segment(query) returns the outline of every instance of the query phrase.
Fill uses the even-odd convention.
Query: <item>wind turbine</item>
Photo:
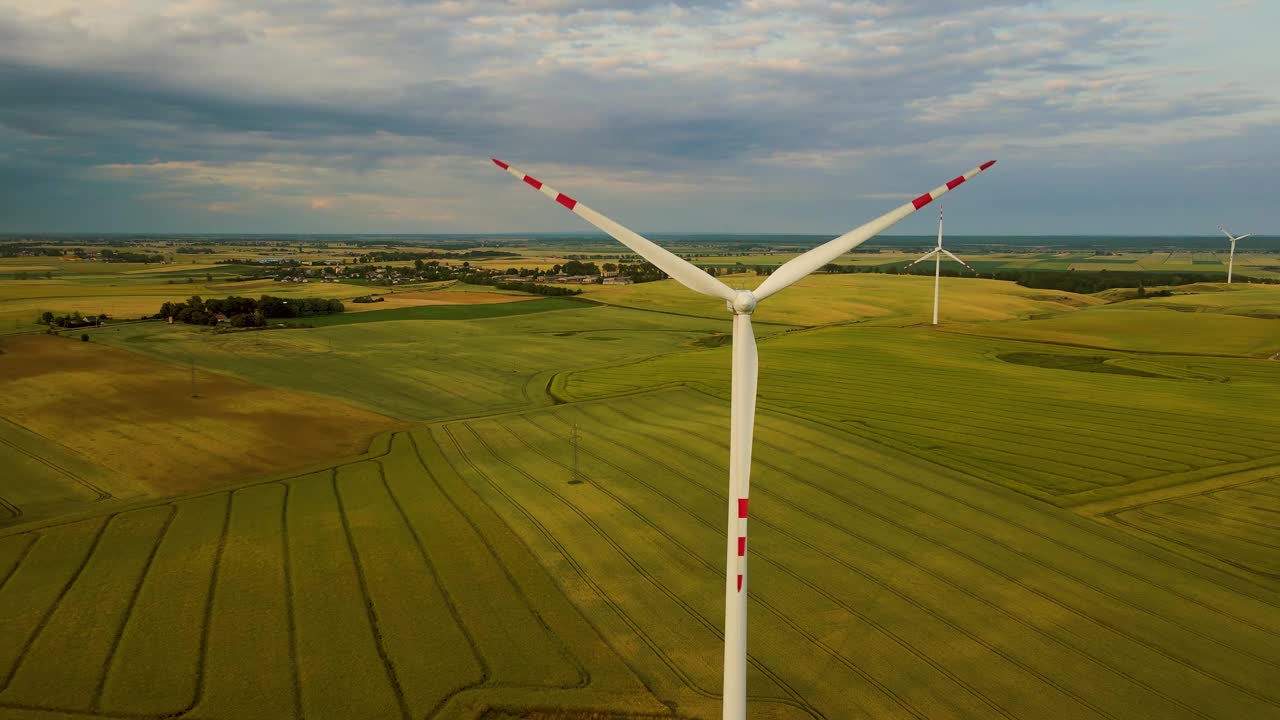
[[[757,352],[750,318],[757,304],[815,271],[995,164],[993,159],[887,213],[783,264],[754,290],[734,290],[683,259],[568,196],[495,158],[492,162],[622,243],[684,286],[696,292],[723,299],[732,317],[732,356],[730,454],[725,591],[724,672],[722,716],[725,720],[744,720],[746,711],[746,608],[747,586],[746,545],[750,470],[757,381]]]
[[[1220,225],[1217,228],[1229,239],[1231,246],[1227,282],[1229,285],[1232,281],[1232,275],[1235,247],[1238,240],[1250,237],[1252,233],[1247,234],[1237,237],[1233,236]]]
[[[940,204],[939,211],[939,220],[937,246],[932,250],[903,268],[904,270],[908,269],[918,263],[931,257],[935,257],[935,280],[932,324],[937,326],[938,322],[940,271],[940,257],[944,254],[975,273],[977,271],[953,254],[942,247],[943,211]]]

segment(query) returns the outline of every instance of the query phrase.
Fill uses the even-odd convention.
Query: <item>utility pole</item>
[[[582,481],[579,476],[578,463],[578,449],[579,435],[576,421],[573,425],[571,438],[573,453],[572,477],[569,484],[580,484]]]

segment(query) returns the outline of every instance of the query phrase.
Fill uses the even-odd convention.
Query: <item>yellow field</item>
[[[1134,301],[1115,305],[1103,306],[1072,314],[1028,321],[947,326],[943,330],[985,336],[1146,352],[1252,356],[1267,357],[1280,351],[1280,333],[1275,320],[1220,313],[1173,312],[1157,305],[1143,307]]]
[[[812,275],[760,305],[753,318],[757,322],[808,325],[854,322],[900,326],[931,321],[933,277],[869,274]],[[1029,289],[1006,282],[963,278],[941,278],[942,322],[963,322],[1009,320],[1044,314],[1067,312],[1102,302],[1090,296],[1056,291]],[[583,285],[584,297],[609,304],[716,318],[726,317],[722,301],[692,294],[671,280],[621,286]],[[729,275],[720,278],[732,287],[755,288],[764,278],[753,275]]]
[[[222,481],[242,480],[361,452],[375,434],[400,424],[384,416],[339,401],[305,393],[267,388],[203,370],[197,372],[193,399],[190,369],[95,343],[83,343],[69,338],[35,335],[0,338],[0,416],[38,435],[67,445],[95,464],[140,483],[146,495],[165,496],[201,489]]]
[[[382,295],[384,299],[380,302],[370,303],[346,303],[346,312],[361,312],[396,308],[441,305],[465,305],[490,304],[536,300],[540,296],[465,291],[443,292],[439,290],[414,291]]]

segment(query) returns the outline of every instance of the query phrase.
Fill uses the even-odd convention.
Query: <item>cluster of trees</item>
[[[474,250],[457,253],[440,252],[435,250],[423,252],[399,251],[375,251],[359,256],[355,260],[355,264],[371,264],[381,262],[416,260],[424,258],[431,259],[461,259],[465,260],[474,259],[510,257],[516,253],[501,251]]]
[[[381,296],[364,295],[359,297],[353,298],[352,302],[357,303],[366,303],[383,302],[384,298]]]
[[[83,316],[78,310],[66,315],[56,316],[51,311],[44,311],[37,320],[38,323],[53,328],[76,328],[100,325],[104,321],[109,318],[106,314]]]
[[[212,254],[216,252],[216,249],[212,247],[200,246],[178,246],[175,251],[180,254]]]
[[[302,298],[290,300],[263,294],[258,300],[240,296],[231,296],[227,298],[203,300],[200,296],[193,296],[185,302],[165,302],[154,318],[164,319],[170,317],[184,323],[204,325],[218,325],[218,314],[223,315],[233,327],[259,327],[274,319],[283,319],[342,312],[346,309],[339,300],[322,298]]]
[[[566,286],[546,285],[529,282],[504,281],[493,283],[494,287],[500,289],[518,291],[549,296],[572,296],[582,294],[582,289]]]
[[[163,262],[163,256],[158,254],[121,251],[109,249],[104,249],[99,252],[99,258],[104,262],[139,263],[156,263]]]
[[[20,243],[6,243],[0,245],[0,257],[40,256],[59,257],[63,255],[63,251],[57,248],[39,247],[30,244]]]

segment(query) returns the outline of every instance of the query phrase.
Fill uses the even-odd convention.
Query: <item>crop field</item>
[[[683,389],[449,423],[397,434],[331,469],[64,522],[0,532],[0,685],[0,709],[14,718],[97,717],[297,718],[522,716],[525,708],[540,708],[551,717],[710,717],[718,713],[725,462],[727,406],[718,398]],[[758,425],[753,511],[749,693],[753,718],[918,717],[1238,718],[1270,716],[1280,709],[1274,678],[1280,666],[1280,594],[1085,519],[832,428],[780,413],[762,412]],[[581,427],[579,484],[571,484],[569,432]]]
[[[1227,303],[1236,298],[1223,298],[1224,304],[1204,306],[1211,312],[1196,312],[1204,296],[1189,296],[1130,301],[1092,308],[1076,313],[1015,322],[999,322],[948,326],[945,331],[1035,341],[1053,344],[1073,344],[1112,349],[1150,352],[1267,357],[1280,351],[1280,337],[1274,317],[1253,316],[1262,312],[1259,308],[1275,308],[1274,301],[1280,298],[1280,286],[1261,297],[1244,300],[1258,303],[1238,306]]]
[[[932,313],[933,277],[872,274],[812,275],[760,305],[752,318],[755,323],[814,325],[848,322],[898,326],[929,322]],[[1087,295],[1025,288],[1003,281],[945,277],[941,279],[942,317],[953,322],[1005,320],[1070,311],[1102,302]],[[584,286],[584,297],[597,302],[728,320],[722,301],[693,294],[671,280],[630,286]],[[733,275],[721,278],[732,287],[755,288],[764,278],[753,275]]]
[[[1126,354],[935,332],[928,328],[904,329],[845,326],[790,333],[760,342],[761,371],[759,396],[761,405],[809,417],[1059,505],[1070,505],[1269,466],[1280,461],[1280,374],[1273,361]],[[631,393],[662,385],[689,384],[728,397],[729,348],[718,348],[559,375],[552,387],[563,397],[578,400]],[[1078,372],[1079,363],[1026,362],[1026,353],[1095,360],[1132,373]]]
[[[171,495],[201,489],[213,483],[252,478],[310,462],[330,461],[362,450],[374,435],[398,424],[385,416],[315,395],[256,386],[221,375],[196,372],[194,399],[189,367],[164,363],[96,343],[83,343],[67,338],[38,335],[0,337],[0,454],[15,461],[0,474],[0,491],[9,521],[18,513],[24,521],[75,503]],[[25,466],[37,471],[31,474],[9,474]]]
[[[521,303],[408,308],[307,319],[323,326],[307,329],[215,334],[188,326],[151,323],[128,326],[97,335],[103,342],[177,363],[195,362],[197,366],[272,387],[323,394],[391,416],[409,420],[427,420],[539,406],[553,403],[545,388],[554,373],[567,369],[590,367],[699,347],[699,343],[720,342],[728,328],[726,322],[586,304],[566,298],[544,298]],[[406,319],[376,321],[388,315]]]
[[[1170,489],[1156,499],[1131,502],[1100,510],[1096,515],[1104,521],[1131,531],[1147,540],[1207,561],[1235,568],[1274,585],[1280,580],[1280,539],[1276,535],[1276,517],[1280,510],[1280,476],[1274,466],[1243,474],[1230,484],[1215,484],[1203,489],[1193,487],[1190,492],[1177,488]]]

